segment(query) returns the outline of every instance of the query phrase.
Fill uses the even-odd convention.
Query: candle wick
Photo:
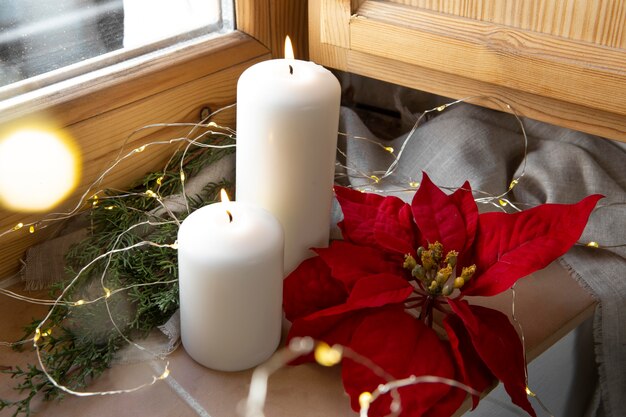
[[[227,213],[229,217],[229,222],[232,222],[233,221],[233,217],[230,211],[226,210]]]
[[[289,65],[289,68],[290,74],[293,74],[293,69],[292,65]]]

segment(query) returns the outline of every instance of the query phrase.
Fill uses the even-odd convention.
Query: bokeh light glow
[[[24,212],[35,212],[49,210],[68,196],[77,185],[80,174],[80,156],[74,144],[61,132],[37,128],[24,128],[0,137],[0,205],[9,210]]]

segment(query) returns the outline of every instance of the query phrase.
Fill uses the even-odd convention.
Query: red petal
[[[463,294],[488,296],[497,294],[508,289],[519,279],[546,266],[567,251],[579,238],[595,205],[602,196],[592,195],[573,205],[555,204],[546,204],[521,212],[512,214],[498,213],[488,213],[480,215],[477,235],[474,247],[474,261],[477,267],[477,277],[463,287]]]
[[[292,321],[328,307],[344,303],[348,299],[348,294],[342,282],[338,281],[331,277],[329,268],[320,257],[314,257],[304,261],[283,281],[283,304],[287,319]]]
[[[323,340],[330,344],[339,343],[343,345],[348,345],[356,328],[365,315],[370,314],[372,308],[381,307],[391,304],[395,304],[403,302],[413,290],[412,286],[402,279],[392,276],[382,274],[380,275],[367,277],[357,282],[349,298],[345,303],[317,311],[305,317],[300,317],[294,321],[288,335],[288,340],[297,336],[310,336],[318,340]],[[293,365],[311,360],[310,356],[294,361]]]
[[[374,194],[364,193],[340,186],[335,186],[335,191],[338,202],[341,206],[344,218],[339,224],[344,239],[361,245],[376,246],[376,240],[374,236],[374,227],[379,205],[383,203],[384,197]]]
[[[448,303],[463,322],[476,351],[484,363],[495,376],[503,383],[513,402],[526,411],[532,416],[536,415],[527,397],[526,390],[525,362],[523,354],[523,348],[519,336],[509,321],[508,317],[499,311],[479,306],[472,306],[462,300],[448,299]]]
[[[473,346],[469,335],[462,321],[457,315],[449,314],[444,319],[443,324],[449,339],[452,351],[461,374],[463,383],[482,393],[485,390],[491,386],[495,378],[483,362]],[[480,400],[480,396],[472,396],[473,406],[473,410]]]
[[[305,320],[326,316],[343,314],[360,309],[382,307],[388,305],[402,303],[413,291],[413,287],[405,280],[396,276],[388,274],[379,274],[365,277],[358,281],[354,286],[347,301],[343,304],[334,306],[317,312],[305,318]]]
[[[364,316],[370,313],[373,308],[400,303],[406,299],[413,289],[409,283],[398,277],[382,274],[380,275],[367,277],[357,282],[349,298],[345,303],[317,311],[305,317],[298,317],[293,323],[288,336],[288,340],[297,336],[310,336],[318,340],[323,340],[330,344],[339,343],[348,346],[353,333]],[[293,362],[293,365],[311,360],[310,356]]]
[[[464,247],[459,251],[460,253],[457,265],[465,265],[469,263],[467,261],[471,255],[471,248],[475,239],[478,222],[478,209],[475,201],[473,197],[471,187],[469,182],[465,182],[462,186],[453,193],[449,198],[453,204],[459,208],[459,212],[465,225],[466,237]]]
[[[345,241],[332,241],[329,248],[322,248],[314,249],[331,269],[332,276],[336,279],[344,283],[345,287],[350,291],[353,285],[359,280],[365,276],[383,273],[392,273],[390,274],[401,276],[407,273],[402,267],[403,257],[399,255],[388,254],[378,249],[365,246],[361,246]]]
[[[374,194],[364,193],[347,188],[336,186],[335,190],[337,198],[341,206],[344,217],[343,221],[339,223],[344,239],[357,244],[395,251],[404,254],[413,251],[417,233],[409,205],[394,196],[384,197]]]
[[[390,196],[385,198],[379,207],[377,214],[375,225],[374,234],[376,241],[380,247],[403,255],[413,253],[417,247],[416,242],[417,231],[413,218],[411,207],[398,198]]]
[[[430,417],[453,416],[462,404],[467,395],[466,391],[459,388],[452,388],[450,392],[446,396],[443,400],[439,401],[428,410],[424,415],[424,417]],[[460,380],[457,377],[456,380]]]
[[[400,307],[390,307],[370,315],[364,319],[354,333],[350,347],[379,366],[395,380],[413,375],[434,375],[454,379],[454,370],[447,350],[434,331],[408,314]],[[425,383],[399,389],[402,402],[402,416],[407,417],[421,415],[443,399],[451,390],[449,386],[442,384]],[[351,399],[352,409],[359,410],[358,397],[364,391],[372,392],[380,383],[387,382],[368,368],[352,360],[345,358],[342,371],[344,386]],[[371,404],[368,416],[381,416],[389,414],[390,395],[384,395]]]
[[[445,251],[456,250],[462,254],[464,249],[469,247],[474,237],[476,227],[477,209],[471,193],[471,188],[467,182],[451,196],[447,195],[436,186],[424,172],[422,182],[412,202],[412,209],[415,221],[423,237],[423,243],[433,243],[437,241],[442,243]]]

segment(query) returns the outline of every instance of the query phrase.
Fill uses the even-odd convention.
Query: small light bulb
[[[29,228],[29,233],[33,234],[35,232],[35,228],[32,224]]]
[[[73,304],[76,306],[80,306],[85,304],[85,300],[81,299],[77,301]]]
[[[384,148],[387,152],[392,153],[394,152],[394,148],[392,147],[388,147],[390,146]]]
[[[21,222],[17,224],[13,227],[14,232],[15,231],[19,230],[24,226],[22,222]]]
[[[410,183],[409,181],[409,186],[413,188],[418,188],[420,185],[420,183],[415,181],[411,181]]]
[[[14,211],[26,211],[31,212],[46,211],[57,205],[70,194],[78,183],[80,175],[80,156],[77,148],[64,132],[47,128],[33,127],[27,127],[5,135],[0,132],[0,205]]]
[[[512,180],[509,186],[509,190],[513,189],[519,182],[517,179],[513,179],[515,180]]]
[[[164,178],[165,177],[161,176],[156,179],[156,182],[158,185],[162,185],[162,182]]]
[[[105,287],[103,287],[104,292],[105,294],[105,298],[109,298],[111,295],[112,294],[110,289],[109,289]]]
[[[379,183],[380,182],[380,178],[374,175],[371,175],[370,178],[371,179],[376,183]]]
[[[317,344],[315,349],[314,356],[316,360],[320,365],[329,367],[338,364],[342,358],[342,354],[341,350],[333,346],[333,348],[323,341]]]
[[[184,182],[186,178],[184,171],[181,170],[180,175],[181,182]]]
[[[145,192],[145,195],[152,198],[156,198],[157,196],[157,194],[153,191],[149,189]]]
[[[500,200],[498,201],[501,206],[504,207],[508,205],[508,202],[502,199],[498,199]]]
[[[595,248],[599,248],[599,244],[597,242],[593,241],[589,242],[586,246]]]
[[[372,394],[369,392],[364,392],[359,395],[359,404],[361,408],[362,409],[369,409],[372,399]]]
[[[143,145],[138,148],[134,149],[135,154],[136,153],[140,153],[144,151],[146,147],[146,145]]]

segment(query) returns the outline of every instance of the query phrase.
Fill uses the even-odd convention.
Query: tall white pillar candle
[[[282,310],[283,249],[284,245],[282,227],[275,217],[259,207],[237,202],[222,202],[199,208],[183,221],[178,233],[178,246],[181,336],[184,348],[193,359],[209,368],[225,371],[236,371],[250,368],[266,360],[276,349],[280,341]]]
[[[285,234],[285,272],[289,273],[304,259],[313,255],[308,248],[328,246],[329,230],[336,151],[340,98],[340,86],[333,74],[315,63],[291,59],[275,59],[256,64],[244,71],[238,82],[237,93],[237,135],[236,176],[237,200],[260,205],[276,216],[283,226]]]

